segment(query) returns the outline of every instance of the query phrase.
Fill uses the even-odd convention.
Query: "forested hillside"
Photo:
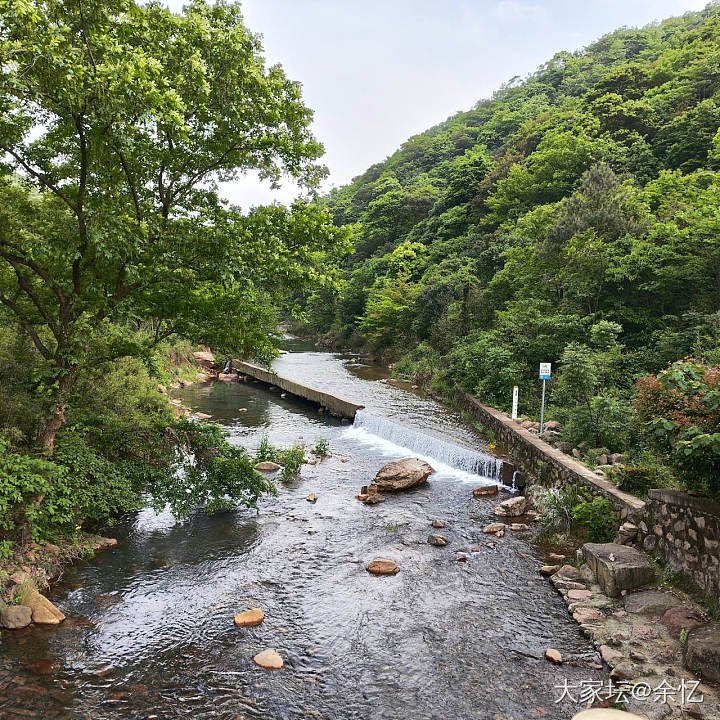
[[[520,385],[523,411],[537,411],[539,361],[552,361],[563,371],[551,391],[556,413],[576,427],[571,442],[622,447],[627,441],[629,408],[636,380],[688,355],[714,362],[720,357],[720,5],[713,3],[703,10],[639,29],[619,29],[578,53],[560,52],[526,80],[513,79],[490,98],[407,141],[397,152],[326,198],[337,224],[351,226],[356,250],[343,267],[345,281],[341,290],[317,290],[307,302],[310,327],[345,346],[367,349],[395,364],[396,372],[443,389],[457,382],[491,405],[508,408],[513,384]]]

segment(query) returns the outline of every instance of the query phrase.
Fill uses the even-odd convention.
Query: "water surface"
[[[569,616],[562,600],[538,574],[538,558],[527,540],[511,533],[501,540],[482,534],[482,527],[493,520],[494,501],[472,499],[471,487],[488,481],[444,466],[426,486],[369,508],[353,498],[385,462],[408,454],[397,445],[348,426],[306,404],[271,393],[258,384],[215,383],[187,388],[181,398],[195,410],[211,414],[229,430],[231,440],[253,448],[265,433],[277,445],[314,444],[319,437],[329,438],[332,457],[314,466],[304,465],[301,477],[279,487],[279,495],[262,501],[259,513],[243,509],[207,517],[202,511],[182,522],[144,510],[115,529],[120,546],[70,570],[51,596],[70,619],[59,627],[3,633],[0,717],[7,717],[74,718],[217,718],[221,720],[295,718],[338,720],[450,718],[483,720],[568,719],[577,708],[555,703],[557,683],[602,677],[590,667],[595,653]],[[313,352],[301,352],[279,358],[275,367],[284,374],[364,403],[372,413],[480,451],[486,447],[452,413],[387,381],[382,372],[358,359]],[[252,656],[270,646],[285,658],[286,669],[271,674],[253,665]],[[376,557],[392,558],[402,567],[399,575],[383,579],[367,574],[363,564]],[[239,629],[232,623],[234,614],[250,607],[264,608],[267,620],[257,629]],[[426,543],[432,519],[443,520],[449,545],[440,549]],[[546,647],[556,647],[572,662],[558,670],[542,658]],[[315,505],[305,499],[310,491],[320,496]]]

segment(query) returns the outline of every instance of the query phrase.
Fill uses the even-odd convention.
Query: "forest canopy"
[[[199,506],[223,507],[234,501],[250,505],[273,486],[258,475],[242,449],[228,445],[217,428],[173,419],[168,400],[157,389],[169,344],[203,343],[222,353],[270,357],[274,351],[271,335],[289,292],[332,282],[326,258],[343,249],[345,232],[331,224],[328,211],[304,199],[287,208],[278,205],[242,210],[221,200],[217,185],[250,170],[274,182],[289,175],[311,194],[326,170],[318,162],[324,150],[309,130],[313,113],[302,101],[300,84],[287,78],[280,66],[266,67],[259,38],[245,27],[239,5],[192,0],[179,15],[158,4],[125,0],[0,0],[0,381],[0,532],[29,531],[34,537],[97,522],[137,506],[146,492],[161,506],[185,507],[189,493]]]

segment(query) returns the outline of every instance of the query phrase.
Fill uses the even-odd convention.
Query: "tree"
[[[564,408],[559,412],[567,421],[567,437],[575,444],[590,443],[595,447],[623,448],[627,433],[628,411],[618,391],[618,376],[622,376],[622,346],[616,340],[622,329],[618,324],[601,320],[590,329],[591,346],[575,342],[568,344],[562,355],[554,402]]]
[[[252,169],[275,182],[287,173],[310,189],[324,173],[315,162],[323,149],[310,133],[311,111],[302,103],[300,85],[287,79],[279,66],[265,68],[259,38],[245,28],[238,5],[192,0],[183,15],[174,15],[155,2],[143,6],[131,0],[0,0],[0,146],[5,156],[5,176],[0,183],[0,304],[31,340],[39,356],[39,388],[45,401],[37,438],[50,453],[64,421],[70,390],[84,372],[120,357],[142,355],[164,338],[181,336],[240,353],[270,352],[267,332],[274,324],[273,306],[287,290],[322,276],[320,256],[337,245],[343,232],[332,228],[328,214],[306,203],[256,210],[244,216],[218,199],[217,183]]]

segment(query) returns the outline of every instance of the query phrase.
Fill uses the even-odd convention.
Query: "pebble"
[[[385,559],[375,559],[366,565],[366,570],[370,573],[376,575],[396,575],[400,570],[396,563],[391,560]]]
[[[430,534],[427,540],[428,544],[440,547],[446,546],[448,544],[448,540],[443,535],[437,534]]]
[[[442,521],[438,520],[433,520],[431,524],[432,527],[437,529],[441,529],[445,527],[444,523]]]
[[[253,661],[259,666],[268,670],[273,670],[282,669],[284,665],[283,659],[275,649],[266,649],[253,657]]]
[[[504,531],[505,527],[504,523],[497,522],[488,525],[483,528],[483,533],[492,534],[496,533],[500,531]]]
[[[307,499],[307,501],[314,504],[317,500],[318,499],[318,495],[317,494],[313,492],[308,495],[306,499]]]
[[[563,660],[561,653],[557,650],[553,648],[548,648],[545,652],[545,658],[549,661],[555,664],[562,664]]]
[[[560,565],[545,565],[540,568],[540,571],[542,574],[547,576],[552,575],[560,569]]]
[[[491,486],[481,487],[473,489],[473,497],[477,498],[493,496],[498,494],[498,485],[489,485]]]
[[[265,617],[264,611],[256,607],[235,615],[234,620],[236,626],[243,627],[254,627],[259,625],[264,621]]]

